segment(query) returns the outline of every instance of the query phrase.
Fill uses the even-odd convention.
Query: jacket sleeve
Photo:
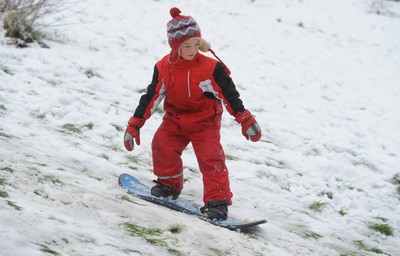
[[[165,97],[165,87],[162,79],[160,80],[159,74],[159,70],[155,64],[152,80],[150,84],[148,85],[146,93],[142,95],[139,101],[139,104],[134,113],[134,117],[138,118],[142,118],[146,120],[152,115],[161,102]]]
[[[245,109],[239,93],[236,89],[236,87],[232,79],[226,72],[223,65],[219,61],[215,67],[213,74],[214,79],[220,91],[219,96],[222,100],[228,111],[231,115],[235,115],[239,112],[243,112]],[[221,96],[222,93],[222,97]]]

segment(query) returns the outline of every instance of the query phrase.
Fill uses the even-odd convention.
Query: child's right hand
[[[134,148],[134,142],[138,145],[140,145],[140,128],[144,125],[145,121],[144,119],[138,118],[132,116],[129,121],[124,136],[124,144],[125,148],[129,151],[132,151]]]

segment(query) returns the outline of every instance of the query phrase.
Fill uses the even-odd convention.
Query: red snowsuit
[[[169,64],[168,55],[156,63],[152,81],[147,89],[147,93],[142,96],[134,115],[138,118],[148,119],[162,100],[164,99],[164,107],[165,113],[163,121],[154,136],[152,143],[153,164],[154,172],[160,182],[177,190],[181,190],[183,186],[183,169],[181,155],[184,150],[191,141],[203,177],[204,193],[204,204],[216,200],[228,200],[230,205],[232,196],[229,184],[228,170],[225,164],[225,158],[224,151],[220,143],[220,136],[221,118],[223,110],[222,103],[231,115],[244,111],[244,107],[232,79],[228,76],[222,64],[215,60],[199,53],[190,61],[181,58],[176,64]]]

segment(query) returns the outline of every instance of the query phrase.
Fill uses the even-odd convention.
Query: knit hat
[[[190,16],[185,16],[179,14],[181,13],[180,8],[174,7],[170,9],[170,14],[172,18],[167,24],[167,30],[168,42],[171,48],[169,59],[170,62],[173,63],[177,62],[180,58],[180,50],[183,44],[189,40],[193,38],[198,38],[200,41],[200,47],[199,49],[203,52],[207,52],[210,48],[210,44],[201,38],[201,32],[199,27],[195,19]]]

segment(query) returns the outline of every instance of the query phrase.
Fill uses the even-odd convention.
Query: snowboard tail
[[[225,220],[219,220],[211,219],[204,215],[200,210],[202,206],[184,198],[180,197],[176,200],[171,200],[167,198],[156,197],[150,194],[151,188],[140,181],[136,178],[128,174],[124,173],[119,176],[119,184],[122,188],[126,189],[128,193],[150,202],[166,207],[170,209],[185,213],[191,215],[195,215],[200,219],[204,221],[208,222],[214,225],[226,228],[232,230],[239,230],[256,226],[268,222],[264,219],[258,220],[236,219],[238,218],[229,217]]]

